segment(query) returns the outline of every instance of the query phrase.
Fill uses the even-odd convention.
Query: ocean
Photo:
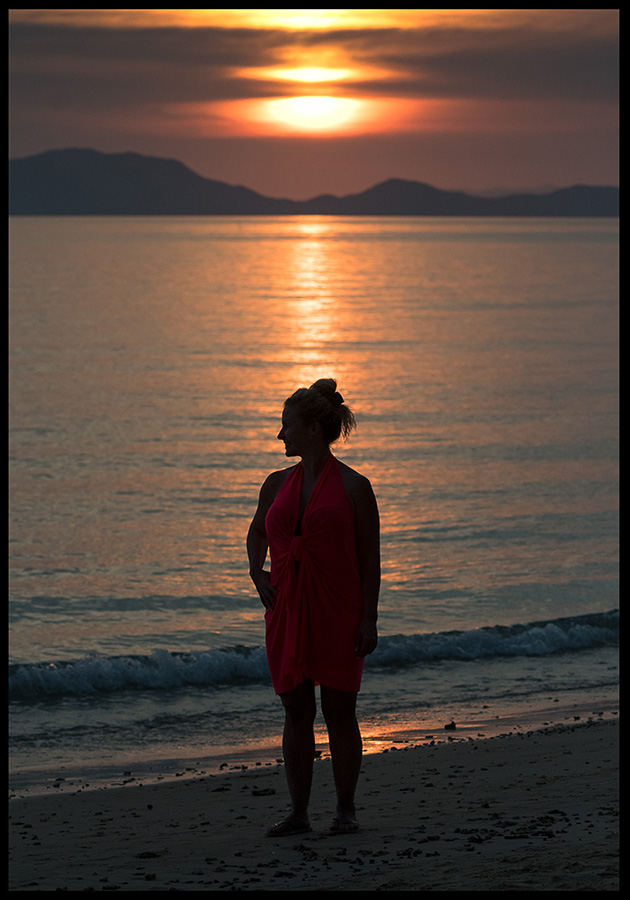
[[[40,790],[116,778],[139,779],[273,761],[279,757],[282,708],[271,687],[264,650],[264,612],[249,579],[245,539],[263,478],[288,464],[278,439],[283,400],[297,388],[331,375],[356,415],[358,429],[334,453],[370,478],[380,507],[383,566],[378,649],[367,661],[358,711],[367,752],[419,741],[459,739],[580,715],[615,715],[618,701],[618,221],[607,219],[505,219],[296,217],[14,218],[10,220],[10,573],[9,632],[10,768],[12,790]],[[327,753],[325,729],[318,719],[318,748]]]

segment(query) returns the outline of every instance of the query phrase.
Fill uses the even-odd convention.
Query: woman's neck
[[[328,445],[314,447],[307,453],[302,456],[302,466],[305,473],[314,478],[319,477],[332,455]]]

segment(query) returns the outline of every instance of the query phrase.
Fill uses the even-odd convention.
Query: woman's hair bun
[[[323,434],[328,442],[332,443],[340,437],[347,438],[351,430],[356,427],[354,416],[351,410],[344,402],[344,398],[337,390],[337,382],[331,378],[324,378],[317,381],[307,389],[303,388],[299,389],[286,401],[286,405],[295,405],[304,421],[309,422],[318,421],[322,426]]]
[[[333,379],[318,379],[310,388],[316,390],[331,403],[334,409],[338,409],[344,402],[344,398],[337,390],[337,382]]]

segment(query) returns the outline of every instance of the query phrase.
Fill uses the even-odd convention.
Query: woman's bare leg
[[[328,730],[330,748],[337,798],[337,813],[336,822],[338,830],[355,830],[357,826],[355,803],[355,793],[362,762],[362,741],[356,715],[356,693],[342,691],[322,686],[321,691],[322,710]]]
[[[314,733],[313,726],[316,713],[316,706],[314,685],[312,681],[307,680],[281,696],[285,712],[285,721],[283,739],[283,750],[286,776],[292,805],[292,812],[284,822],[308,825],[308,809],[312,782],[314,758]]]

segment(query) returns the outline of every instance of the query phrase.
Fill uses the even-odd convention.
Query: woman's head
[[[306,426],[317,423],[321,426],[322,436],[329,446],[341,437],[345,439],[356,425],[353,413],[337,390],[337,385],[335,379],[320,379],[308,388],[300,388],[285,401],[285,408],[294,411]]]

